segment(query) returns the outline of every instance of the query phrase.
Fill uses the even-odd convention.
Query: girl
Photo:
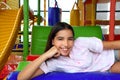
[[[115,70],[120,67],[120,66],[119,62],[118,62],[114,64],[115,59],[114,57],[114,53],[113,49],[120,49],[120,41],[101,41],[100,39],[93,37],[80,37],[75,40],[74,39],[74,32],[72,27],[68,24],[64,22],[59,22],[53,27],[49,35],[49,36],[46,48],[44,54],[40,55],[37,59],[28,64],[25,69],[20,72],[18,76],[18,80],[29,80],[34,77],[42,74],[54,71],[60,71],[73,73],[78,72],[82,72],[99,71],[101,72],[109,70],[112,72],[120,72],[120,68],[119,70]]]

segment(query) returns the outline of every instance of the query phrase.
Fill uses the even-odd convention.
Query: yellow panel
[[[18,10],[0,10],[0,33],[1,31],[0,36],[0,71],[2,69],[6,62],[11,52],[15,42],[17,35],[18,31],[20,27],[22,15],[22,7]]]

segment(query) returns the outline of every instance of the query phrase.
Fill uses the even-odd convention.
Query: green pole
[[[37,25],[40,25],[40,15],[41,17],[40,12],[40,0],[38,0],[38,11],[37,18],[38,16]]]
[[[23,35],[23,59],[25,62],[27,55],[28,57],[29,51],[28,52],[29,49],[29,41],[28,43],[29,39],[28,34],[29,36],[28,32],[29,22],[29,0],[24,0],[23,10],[24,18],[24,22]]]

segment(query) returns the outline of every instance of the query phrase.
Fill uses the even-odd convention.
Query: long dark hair
[[[74,38],[74,31],[71,25],[68,24],[64,22],[57,22],[59,23],[55,24],[51,30],[50,34],[49,34],[46,47],[45,52],[50,49],[53,45],[52,46],[52,41],[55,37],[58,32],[65,29],[70,29],[72,31],[73,35]]]

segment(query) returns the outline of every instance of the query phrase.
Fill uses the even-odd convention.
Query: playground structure
[[[20,10],[0,10],[0,33],[1,31],[0,36],[0,43],[1,41],[0,46],[0,71],[2,69],[7,60],[14,45],[17,35],[18,32],[20,28],[22,15],[22,8],[18,9]]]
[[[14,47],[14,43],[16,39],[16,38],[20,25],[22,14],[22,9],[20,8],[19,10],[8,10],[5,12],[0,11],[0,17],[4,17],[0,19],[0,31],[3,33],[0,33],[0,39],[1,37],[0,41],[4,43],[1,43],[0,48],[0,62],[1,64],[2,62],[2,66],[0,63],[0,67],[1,70],[4,65],[4,64],[7,60],[10,54],[10,50],[11,52],[13,45]],[[111,21],[99,21],[95,19],[95,6],[97,2],[97,0],[86,0],[85,4],[84,2],[83,4],[82,0],[79,0],[78,3],[80,7],[81,12],[80,16],[81,14],[81,22],[80,20],[81,26],[85,26],[87,25],[92,26],[103,23],[110,25],[109,41],[110,40],[114,40],[115,35],[114,32],[115,24],[119,24],[119,21],[115,21],[115,12],[114,14],[115,10],[115,4],[116,0],[110,0],[111,5],[110,20]],[[29,0],[24,0],[23,15],[24,13],[24,29],[23,38],[24,36],[23,45],[23,60],[26,61],[26,58],[29,54],[28,49],[29,51],[29,45],[28,41],[29,41],[28,35],[30,34],[28,34],[29,30],[28,32],[29,22],[29,15],[28,17],[29,13]],[[40,25],[40,21],[39,20],[40,20],[39,15],[40,17],[40,8],[38,8],[38,21],[38,25]],[[5,17],[1,16],[4,14],[8,15]],[[38,3],[40,7],[40,0],[38,0]],[[46,7],[44,7],[44,12],[46,12]],[[11,21],[13,22],[10,24],[7,24]],[[10,36],[9,38],[4,36],[7,35],[5,36]],[[44,16],[46,16],[46,13],[44,13]],[[6,27],[5,25],[8,25],[6,24],[10,25]],[[16,27],[12,27],[15,25],[16,23]],[[7,20],[10,20],[10,21],[7,22]],[[46,22],[43,24],[46,25]],[[45,0],[44,0],[45,2],[47,1]],[[99,3],[100,0],[98,0]],[[89,14],[89,15],[86,14],[90,13]],[[5,37],[4,40],[3,37]],[[6,29],[6,34],[5,32]],[[5,43],[7,44],[2,44]],[[46,5],[45,3],[44,5]],[[13,11],[13,13],[11,12]],[[9,15],[10,14],[12,15]],[[11,19],[8,19],[9,18]],[[10,28],[7,28],[8,27]],[[7,30],[8,29],[10,30]]]
[[[83,4],[82,0],[79,0],[79,7],[82,12],[81,13],[81,25],[109,25],[109,29],[108,40],[114,40],[115,38],[114,29],[115,31],[115,25],[120,25],[120,20],[115,20],[115,16],[116,2],[119,2],[120,0],[86,0]],[[96,4],[99,3],[107,3],[110,2],[110,16],[109,20],[96,20]]]
[[[8,5],[4,2],[0,2],[0,32],[1,30],[0,37],[0,43],[1,41],[0,46],[0,79],[6,75],[7,74],[9,74],[6,68],[6,72],[4,71],[1,72],[2,69],[5,70],[3,69],[5,65],[9,59],[10,54],[11,56],[12,50],[13,48],[17,39],[19,31],[20,31],[21,23],[21,22],[23,19],[23,6],[19,7],[21,8],[15,9],[17,8],[13,9]],[[29,15],[30,13],[30,19],[32,19],[33,21],[34,18],[30,10]],[[1,73],[4,72],[6,73]]]

